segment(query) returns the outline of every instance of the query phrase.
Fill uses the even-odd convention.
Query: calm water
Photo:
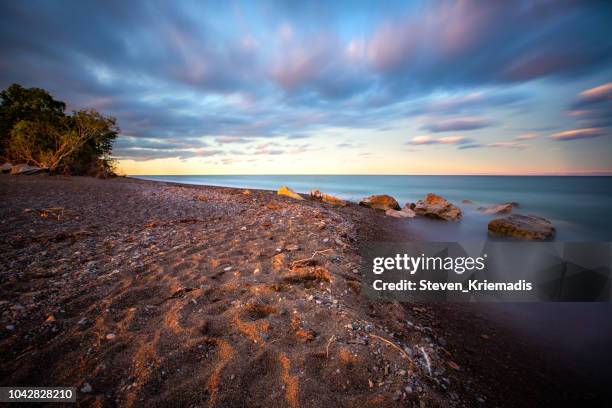
[[[281,185],[286,185],[301,193],[305,193],[315,188],[342,198],[357,201],[365,196],[373,194],[389,194],[395,197],[402,205],[406,202],[413,202],[432,192],[442,196],[459,206],[465,211],[463,219],[458,224],[417,218],[410,221],[412,230],[418,232],[424,239],[444,241],[469,240],[483,240],[487,238],[486,225],[491,218],[476,211],[477,206],[514,201],[521,205],[515,212],[541,215],[551,220],[557,228],[557,241],[612,241],[612,177],[594,177],[478,176],[317,176],[287,175],[203,176],[136,176],[144,179],[194,184],[275,190]],[[471,200],[477,205],[465,205],[460,202],[465,199]]]

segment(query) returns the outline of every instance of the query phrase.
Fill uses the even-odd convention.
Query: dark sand
[[[532,406],[594,401],[603,395],[513,331],[495,324],[481,312],[482,305],[407,305],[371,302],[360,294],[358,241],[411,239],[402,220],[391,219],[353,204],[343,208],[308,200],[297,201],[265,191],[169,184],[121,178],[106,180],[36,176],[0,176],[0,240],[0,386],[75,386],[78,390],[80,405],[113,406],[256,406],[267,407],[404,406]]]

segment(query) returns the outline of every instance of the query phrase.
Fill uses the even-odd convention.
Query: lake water
[[[443,222],[419,218],[410,220],[411,229],[425,239],[435,241],[481,241],[487,239],[487,223],[493,218],[477,211],[477,207],[513,201],[521,205],[515,212],[540,215],[552,221],[557,229],[556,241],[612,241],[612,177],[562,176],[376,176],[350,175],[225,175],[221,176],[195,175],[168,176],[134,176],[144,179],[191,184],[274,190],[284,184],[301,193],[316,189],[350,200],[355,201],[372,194],[388,194],[394,196],[402,206],[407,202],[414,202],[431,192],[442,196],[465,210],[461,222]],[[476,205],[467,205],[460,203],[465,199],[472,200]]]

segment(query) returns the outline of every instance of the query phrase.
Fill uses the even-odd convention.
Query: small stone
[[[88,393],[92,392],[92,388],[90,384],[88,383],[84,383],[82,388],[79,390],[83,393]]]
[[[6,325],[5,328],[10,331],[14,331],[15,330],[15,326],[11,324],[12,325]]]
[[[54,322],[56,320],[54,316],[53,315],[49,315],[45,321],[46,322]]]
[[[404,389],[407,394],[411,394],[413,391],[412,387],[410,386],[406,386]]]
[[[226,271],[226,272],[231,270],[232,268],[232,266],[227,266],[229,267],[226,267],[222,270]]]
[[[246,228],[248,227],[244,226],[240,228],[241,231],[245,231],[248,229]]]
[[[253,274],[258,274],[260,271],[259,267],[258,269],[257,267],[253,272]]]
[[[116,335],[117,334],[111,333],[110,333],[106,335],[106,339],[108,340],[112,340],[115,339]]]

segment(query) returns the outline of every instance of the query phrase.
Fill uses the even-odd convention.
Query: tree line
[[[27,88],[14,83],[0,93],[0,160],[16,164],[24,163],[46,169],[53,174],[63,174],[105,176],[113,173],[112,146],[119,133],[115,118],[103,115],[93,109],[85,109],[66,113],[66,104],[53,98],[49,92],[40,88]]]

